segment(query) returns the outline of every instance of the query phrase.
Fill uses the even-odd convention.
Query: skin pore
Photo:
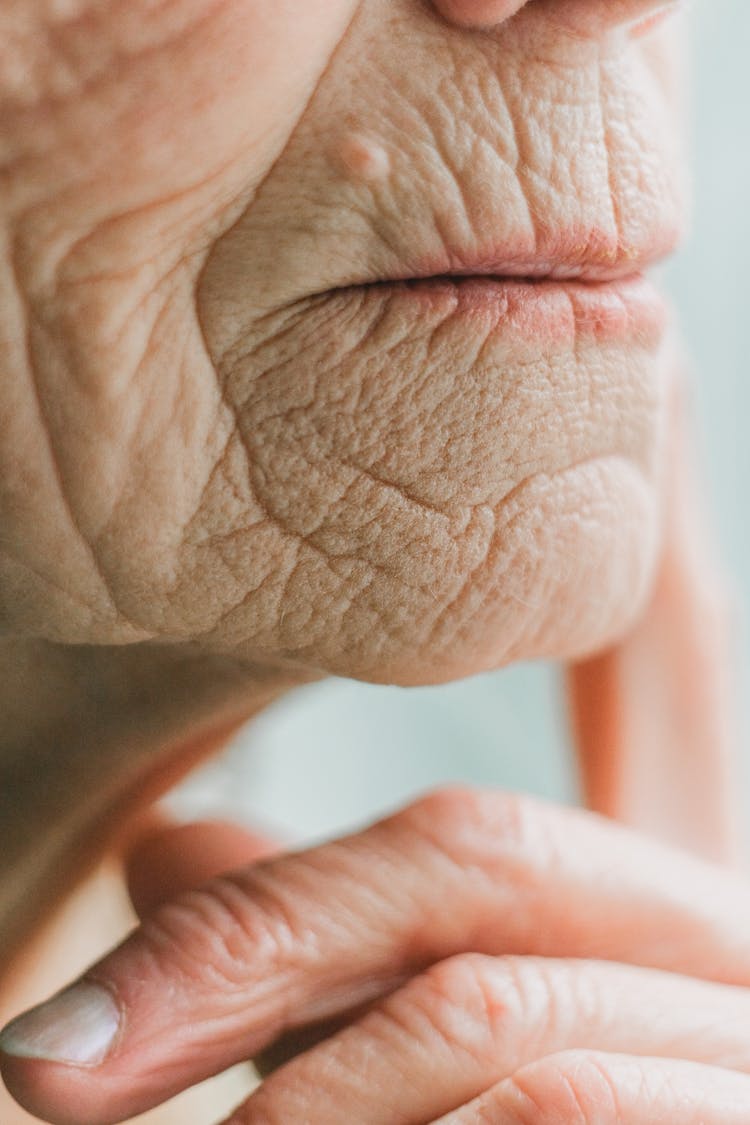
[[[660,6],[634,0],[513,3],[404,0],[198,0],[49,4],[10,0],[0,15],[0,333],[8,374],[0,418],[0,692],[5,720],[0,742],[4,843],[0,858],[0,948],[9,954],[111,839],[121,823],[269,701],[298,684],[332,673],[405,685],[447,681],[527,658],[577,659],[609,645],[632,625],[648,601],[663,531],[663,465],[674,358],[666,311],[648,285],[631,276],[675,247],[682,224],[675,20],[639,27]],[[609,295],[593,297],[596,281],[618,281]]]

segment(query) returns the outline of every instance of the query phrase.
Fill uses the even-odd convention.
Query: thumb
[[[282,844],[269,835],[221,820],[205,820],[178,825],[162,808],[149,810],[147,818],[141,821],[126,843],[123,856],[124,873],[129,894],[136,913],[142,918],[162,903],[184,891],[195,889],[217,876],[266,858],[282,850]]]

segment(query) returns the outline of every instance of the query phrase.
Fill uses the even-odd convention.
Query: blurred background
[[[426,689],[382,688],[335,680],[304,688],[267,711],[218,760],[191,777],[169,799],[174,810],[184,816],[223,814],[242,821],[274,827],[292,841],[314,839],[357,825],[439,782],[464,780],[526,791],[563,801],[577,800],[577,780],[567,741],[564,707],[554,668],[538,665],[513,668],[453,685]],[[739,747],[747,746],[750,650],[745,618],[750,599],[750,542],[745,507],[750,475],[750,446],[743,426],[750,415],[748,265],[750,258],[750,129],[746,120],[750,99],[750,3],[746,0],[694,0],[690,15],[692,46],[692,157],[695,202],[692,237],[668,271],[668,283],[678,308],[694,365],[694,395],[705,473],[726,565],[737,586]],[[742,752],[743,789],[750,808],[750,768]]]

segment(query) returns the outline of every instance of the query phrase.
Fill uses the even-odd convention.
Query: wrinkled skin
[[[488,33],[455,26],[423,3],[278,3],[80,4],[58,11],[16,0],[2,18],[3,334],[7,365],[0,444],[0,652],[6,685],[4,755],[12,769],[4,882],[7,934],[60,879],[60,857],[100,831],[161,755],[239,723],[288,686],[332,671],[376,681],[435,683],[537,655],[569,656],[601,648],[638,613],[653,569],[658,538],[660,437],[670,362],[658,325],[649,320],[626,340],[605,340],[563,306],[559,339],[541,341],[490,305],[468,326],[453,286],[406,301],[385,289],[345,287],[427,268],[439,273],[511,237],[516,255],[559,253],[559,229],[574,235],[568,254],[626,271],[637,246],[653,257],[671,247],[681,220],[671,25],[637,39],[560,30],[561,12],[582,18],[588,5],[533,5]],[[52,857],[29,856],[27,817],[44,811]],[[91,741],[106,779],[83,807],[74,799],[87,775]],[[363,166],[360,137],[377,138],[389,168]]]
[[[657,434],[664,393],[658,330],[606,347],[576,322],[574,340],[540,341],[498,325],[502,310],[490,306],[468,333],[452,285],[441,295],[394,301],[392,291],[348,285],[416,274],[427,251],[445,259],[430,270],[442,274],[470,251],[511,241],[519,258],[555,255],[560,230],[574,231],[579,253],[612,264],[645,245],[652,258],[671,248],[681,221],[674,149],[675,118],[660,87],[664,52],[629,39],[609,46],[563,35],[542,11],[522,12],[491,36],[450,29],[421,3],[336,3],[294,14],[293,32],[276,8],[243,14],[244,4],[150,4],[148,21],[110,5],[50,28],[48,52],[31,29],[25,46],[31,78],[11,100],[6,284],[13,277],[14,400],[3,444],[3,630],[71,644],[197,643],[206,649],[376,680],[431,682],[472,673],[521,656],[587,652],[621,631],[640,604],[655,551]],[[353,126],[384,146],[391,168],[382,178],[359,177],[344,164]]]
[[[4,839],[0,876],[0,946],[11,949],[42,909],[111,838],[112,829],[272,698],[294,685],[331,673],[403,685],[446,681],[530,657],[580,659],[626,635],[657,591],[675,588],[664,474],[675,364],[673,341],[657,303],[634,320],[616,297],[601,320],[588,318],[575,285],[563,299],[540,286],[551,327],[541,335],[514,301],[470,300],[457,284],[382,286],[391,279],[474,271],[477,259],[523,277],[533,259],[624,276],[673,249],[683,222],[673,20],[633,37],[622,22],[653,14],[648,2],[446,0],[436,7],[418,0],[254,0],[35,3],[13,0],[0,12],[0,330],[6,367],[0,418],[0,659],[5,726],[0,742]],[[584,685],[580,738],[593,763],[600,739],[621,749],[623,724],[597,712]],[[624,813],[608,778],[593,770],[597,807]],[[687,738],[716,749],[712,721],[690,722]],[[721,662],[710,644],[688,675]],[[723,774],[716,761],[715,807],[723,812]],[[680,600],[666,621],[693,621]],[[594,668],[611,684],[621,665]],[[726,851],[720,826],[711,853]]]

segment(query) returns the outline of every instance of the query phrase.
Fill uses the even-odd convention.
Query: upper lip
[[[492,277],[533,281],[551,280],[602,283],[618,281],[641,273],[673,252],[679,241],[680,229],[665,226],[646,241],[637,245],[627,245],[601,231],[592,231],[584,239],[578,232],[565,232],[542,237],[536,246],[475,248],[467,251],[421,256],[387,280],[414,280],[441,277]]]

